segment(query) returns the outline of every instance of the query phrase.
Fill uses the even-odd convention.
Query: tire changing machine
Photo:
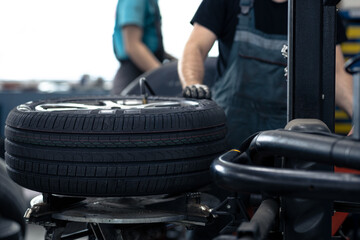
[[[237,151],[230,151],[214,161],[212,171],[216,182],[223,187],[238,192],[245,192],[262,195],[263,201],[251,220],[240,225],[235,236],[224,235],[217,238],[218,240],[253,239],[283,239],[287,240],[314,239],[348,239],[344,236],[332,237],[332,216],[336,211],[360,213],[360,175],[335,173],[333,165],[360,170],[360,137],[359,98],[360,94],[359,83],[360,78],[359,57],[347,63],[347,71],[352,74],[357,73],[354,79],[354,96],[353,119],[354,133],[352,137],[343,137],[330,133],[334,131],[335,83],[336,4],[340,1],[326,0],[317,1],[307,0],[289,0],[288,93],[288,125],[282,130],[264,131],[254,136]],[[245,153],[251,160],[253,165],[245,164],[243,160]],[[275,232],[282,234],[274,238],[270,235]]]

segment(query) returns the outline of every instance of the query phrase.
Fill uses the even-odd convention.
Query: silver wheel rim
[[[142,100],[138,99],[128,99],[124,100],[98,100],[93,103],[77,103],[73,102],[53,103],[46,103],[35,106],[35,111],[43,112],[64,111],[78,111],[85,110],[83,111],[96,110],[114,110],[119,109],[128,110],[135,109],[133,110],[148,109],[171,108],[178,107],[193,106],[195,107],[199,105],[199,103],[194,101],[188,100],[162,101],[154,101],[150,100],[145,104],[142,103]],[[18,111],[31,111],[30,107],[24,104],[17,107]]]

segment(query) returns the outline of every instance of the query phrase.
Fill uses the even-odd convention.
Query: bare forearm
[[[338,45],[336,48],[336,74],[335,95],[336,105],[340,107],[342,109],[350,116],[352,116],[353,94],[353,85],[352,76],[344,71],[344,61],[345,63],[343,56],[340,46]]]
[[[161,66],[161,63],[147,47],[147,46],[142,43],[137,43],[136,45],[134,44],[131,49],[128,49],[127,52],[130,58],[139,69],[145,72],[151,70],[152,70]]]
[[[182,86],[184,88],[187,86],[197,84],[202,84],[204,76],[204,62],[212,46],[216,40],[216,35],[207,28],[195,23],[194,28],[185,46],[182,57],[179,61],[178,68],[179,75]]]
[[[342,109],[350,116],[352,116],[352,105],[353,101],[352,96],[353,96],[352,91],[352,79],[350,75],[349,76],[341,77],[341,81],[339,76],[338,78],[337,76],[336,85],[336,104]]]
[[[200,50],[193,46],[189,45],[187,45],[184,50],[182,58],[179,61],[178,70],[181,83],[183,87],[194,84],[200,84],[203,82],[204,72],[204,59],[202,55]]]
[[[125,48],[126,52],[130,58],[139,69],[145,72],[157,68],[162,64],[158,60],[146,45],[142,42],[143,30],[141,27],[134,25],[127,25],[122,27],[123,36]]]

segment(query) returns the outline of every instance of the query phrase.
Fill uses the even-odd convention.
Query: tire
[[[219,126],[224,126],[225,118],[223,110],[212,101],[208,100],[204,100],[163,97],[149,97],[149,102],[148,106],[141,104],[142,98],[138,96],[114,97],[94,97],[90,98],[82,97],[63,99],[59,99],[31,102],[19,106],[11,111],[6,120],[7,126],[21,130],[28,130],[38,132],[64,133],[99,134],[117,134],[166,133],[198,130],[211,128]],[[112,106],[113,102],[124,102],[123,107],[129,109],[120,109],[120,104]],[[60,107],[64,107],[62,111]]]
[[[19,106],[10,112],[6,121],[5,134],[5,157],[9,176],[20,185],[36,191],[66,195],[83,196],[131,196],[161,194],[171,194],[193,190],[210,182],[209,167],[213,159],[226,150],[225,137],[226,133],[225,116],[221,108],[212,101],[165,97],[148,97],[148,104],[142,104],[142,96],[107,96],[105,97],[87,97],[49,100],[27,103]]]
[[[222,126],[208,129],[203,129],[181,132],[159,133],[148,135],[150,134],[134,134],[130,133],[113,135],[98,133],[95,138],[93,134],[82,134],[80,135],[61,133],[28,132],[7,126],[5,128],[5,133],[9,140],[17,142],[27,143],[46,146],[67,147],[97,147],[95,148],[110,147],[119,148],[169,146],[174,145],[194,144],[216,140],[224,138],[227,130]]]
[[[120,95],[124,96],[131,95],[141,94],[139,84],[139,80],[144,77],[146,80],[157,95],[164,96],[182,96],[182,91],[181,82],[179,78],[177,67],[178,65],[178,61],[171,61],[154,70],[145,72],[139,76],[131,82],[121,91]],[[204,78],[203,84],[207,85],[210,89],[214,84],[216,79],[217,57],[207,57],[204,63]],[[163,80],[166,79],[166,81]]]

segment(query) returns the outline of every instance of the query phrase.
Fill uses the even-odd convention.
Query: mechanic
[[[160,67],[164,58],[173,59],[173,57],[164,52],[161,28],[161,16],[158,4],[158,0],[119,0],[117,5],[116,16],[113,38],[113,46],[115,55],[120,63],[120,67],[117,72],[113,81],[112,94],[119,94],[130,82],[143,73],[154,69]]]
[[[191,22],[194,26],[178,65],[179,76],[182,84],[184,97],[197,98],[212,98],[224,109],[228,119],[228,138],[230,146],[234,148],[239,147],[242,141],[254,133],[263,130],[283,128],[286,124],[287,103],[287,84],[284,69],[287,63],[281,53],[281,49],[287,42],[287,19],[288,7],[287,0],[220,0],[203,0]],[[344,27],[338,17],[337,29],[336,62],[336,104],[352,117],[352,77],[345,72],[343,55],[339,44],[346,40]],[[204,73],[203,63],[209,51],[216,40],[218,40],[219,52],[216,82],[210,91],[209,87],[202,84]]]

